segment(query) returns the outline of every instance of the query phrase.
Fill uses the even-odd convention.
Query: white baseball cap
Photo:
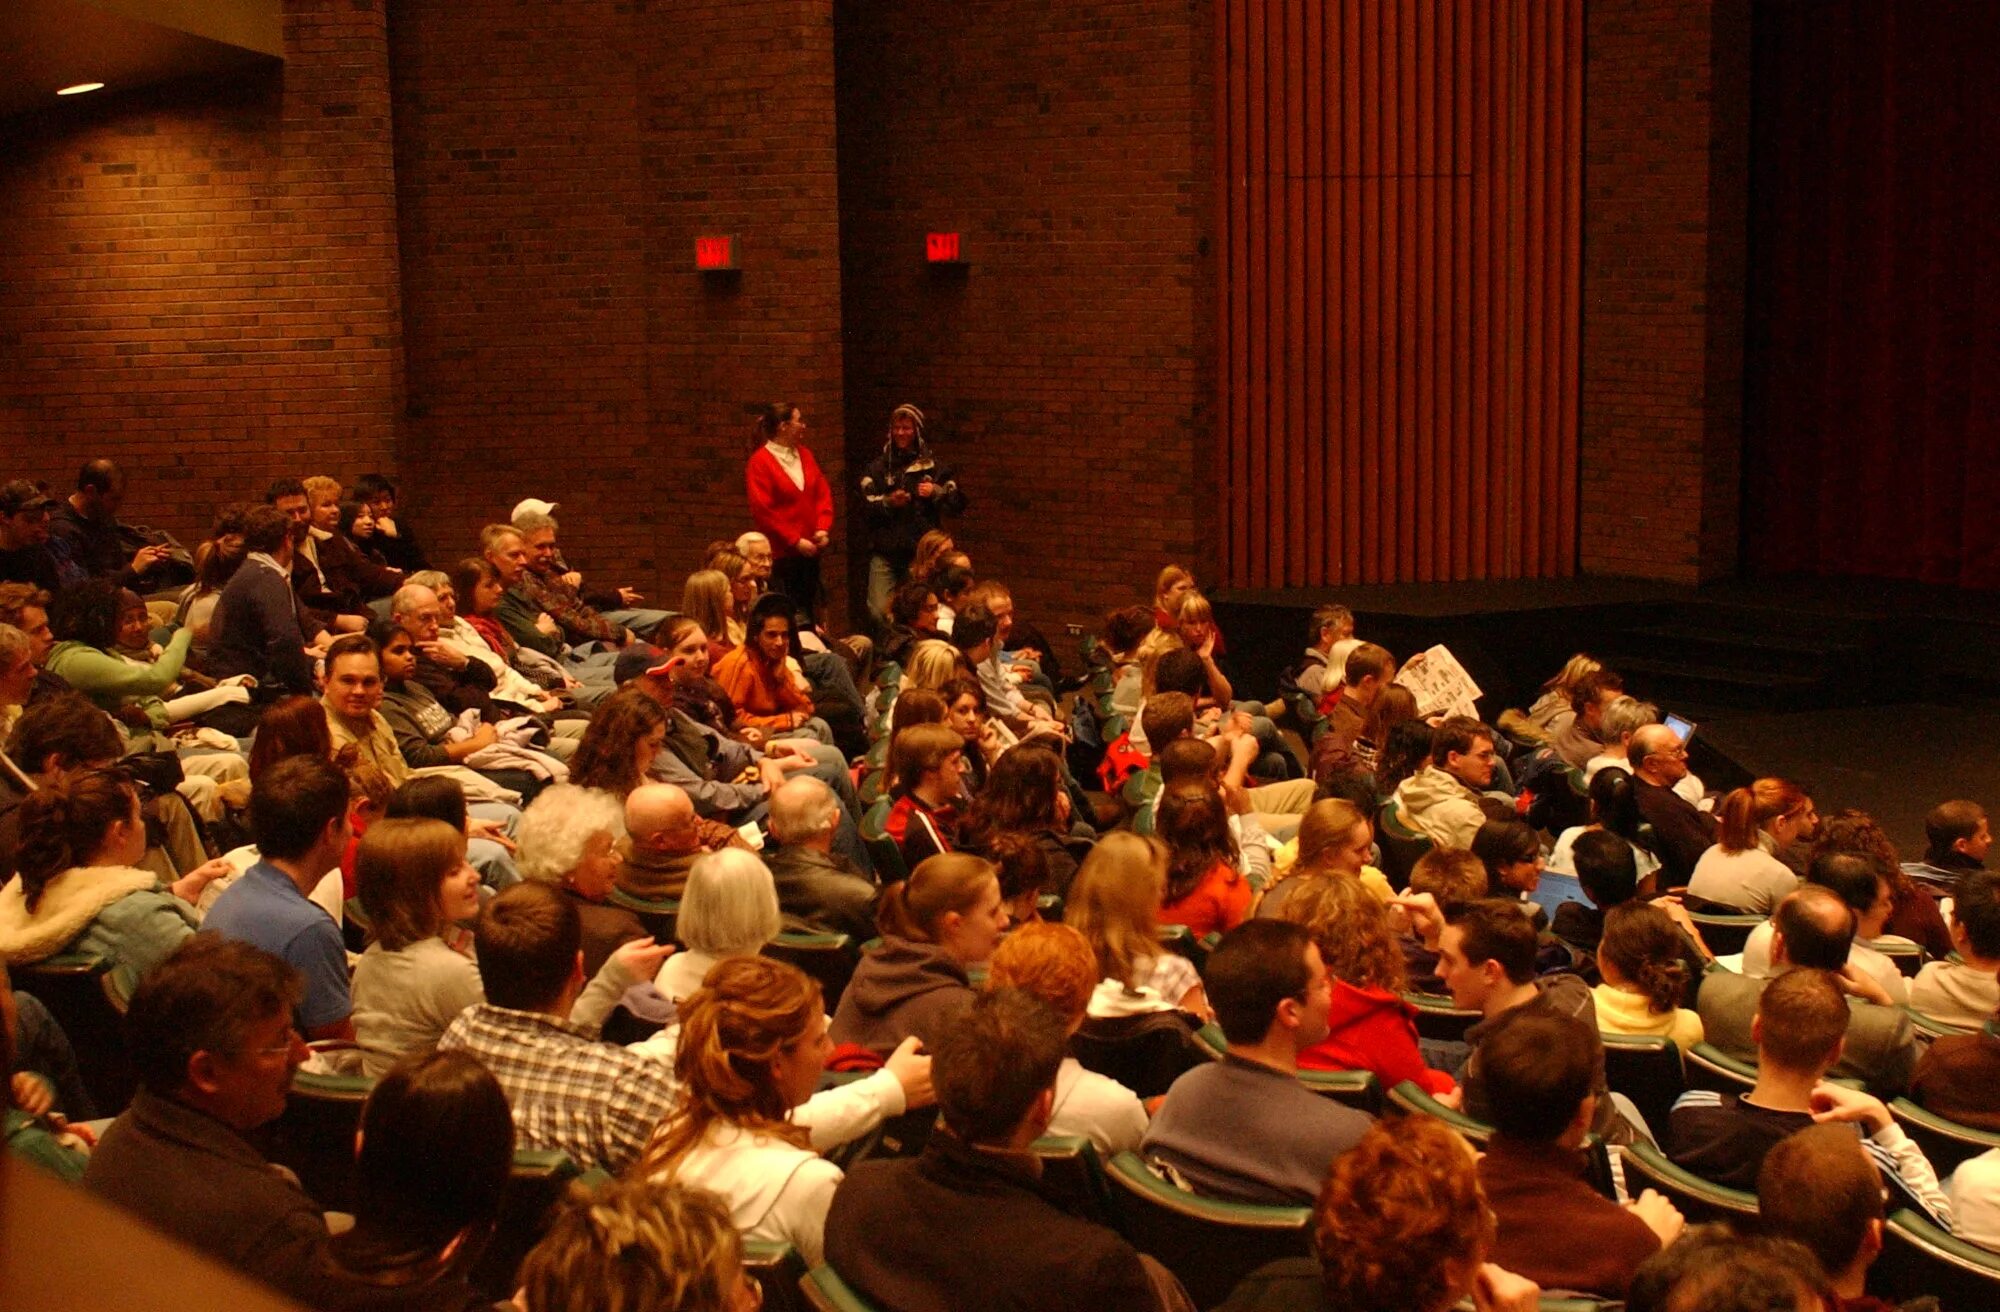
[[[553,515],[557,507],[557,503],[534,498],[526,498],[515,505],[509,518],[517,521],[525,514]]]

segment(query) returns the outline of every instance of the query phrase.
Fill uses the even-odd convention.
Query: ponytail
[[[781,401],[757,405],[752,409],[755,416],[750,429],[749,440],[753,450],[772,438],[783,425],[790,420],[792,414],[797,407],[790,402]]]
[[[1804,791],[1795,784],[1780,778],[1759,778],[1748,786],[1731,791],[1717,804],[1715,811],[1719,824],[1719,844],[1726,853],[1737,853],[1757,847],[1759,832],[1769,820],[1790,814],[1808,803],[1809,799]]]
[[[112,824],[130,818],[137,797],[130,783],[120,775],[107,770],[90,770],[46,784],[29,795],[20,806],[20,836],[14,864],[22,882],[26,910],[33,914],[47,885],[68,869],[87,864],[101,846]]]
[[[1682,934],[1665,912],[1649,903],[1634,901],[1613,906],[1606,914],[1598,953],[1599,959],[1615,968],[1647,1001],[1650,1012],[1669,1015],[1682,1003],[1688,978],[1688,967],[1682,956]]]
[[[990,881],[998,881],[998,871],[992,863],[966,853],[943,853],[920,862],[908,879],[885,886],[878,901],[877,928],[883,935],[923,942],[935,942],[936,930],[944,915],[950,912],[970,913]]]

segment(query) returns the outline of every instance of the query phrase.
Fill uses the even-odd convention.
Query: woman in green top
[[[61,1117],[50,1115],[48,1084],[25,1072],[14,1072],[17,1021],[13,995],[6,968],[0,964],[0,1137],[8,1152],[33,1163],[72,1183],[81,1181],[89,1156],[64,1132]]]
[[[86,953],[111,960],[113,985],[122,997],[130,997],[139,979],[195,932],[199,921],[194,907],[207,883],[233,870],[225,859],[210,860],[169,886],[136,865],[146,849],[146,832],[137,792],[121,774],[104,770],[87,770],[48,780],[19,806],[21,838],[15,861],[17,873],[0,888],[0,961],[16,965],[34,963],[65,952]]]
[[[58,640],[48,656],[47,667],[125,725],[128,736],[144,740],[176,723],[195,720],[222,705],[249,701],[249,691],[234,681],[199,689],[181,688],[194,631],[188,628],[176,629],[162,648],[152,645],[150,617],[141,598],[106,578],[63,591],[51,607],[50,626]]]

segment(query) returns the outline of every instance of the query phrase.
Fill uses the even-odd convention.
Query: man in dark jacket
[[[192,562],[160,534],[120,523],[117,518],[126,490],[125,476],[119,466],[109,459],[94,459],[84,464],[78,475],[76,492],[53,510],[49,532],[59,551],[91,578],[117,578],[124,587],[145,594],[194,581]]]
[[[870,549],[868,609],[879,621],[886,616],[890,594],[911,567],[917,543],[925,533],[939,527],[944,516],[963,514],[967,501],[948,467],[937,461],[922,437],[924,415],[915,406],[904,404],[892,412],[889,439],[861,477],[868,523]]]
[[[1674,785],[1687,775],[1686,749],[1677,735],[1664,725],[1647,725],[1634,732],[1628,752],[1634,778],[1633,793],[1640,815],[1654,830],[1654,848],[1662,863],[1662,887],[1684,887],[1701,855],[1718,840],[1716,818],[1699,810],[1674,791]]]
[[[1064,1213],[1039,1188],[1040,1164],[1028,1149],[1053,1116],[1056,1077],[1067,1047],[1064,1026],[1048,1008],[1017,990],[985,994],[936,1040],[932,1071],[943,1122],[917,1159],[865,1161],[848,1174],[836,1191],[824,1228],[828,1262],[872,1304],[912,1312],[968,1312],[973,1309],[1145,1309],[1187,1306],[1179,1284],[1110,1230]]]
[[[0,485],[0,581],[25,584],[51,593],[60,589],[65,581],[80,582],[80,577],[64,580],[62,565],[50,543],[51,514],[56,502],[43,486],[22,478]]]
[[[764,855],[778,894],[781,910],[787,918],[814,930],[849,934],[859,943],[875,936],[876,885],[833,849],[842,813],[840,801],[823,782],[808,775],[794,775],[772,792],[768,829],[778,846]]]
[[[306,616],[288,577],[294,551],[292,520],[281,510],[271,506],[253,507],[245,519],[246,560],[224,588],[215,608],[201,668],[214,678],[250,674],[258,680],[257,699],[264,702],[288,694],[316,695],[313,666],[305,647],[325,632],[316,625],[309,634]]]
[[[290,1176],[274,1169],[245,1136],[283,1114],[293,1074],[308,1053],[291,1020],[302,989],[296,973],[280,959],[246,943],[206,934],[192,938],[141,981],[126,1018],[140,1089],[127,1110],[107,1129],[85,1172],[85,1187],[184,1242],[303,1301],[318,1302],[328,1236],[321,1210]]]

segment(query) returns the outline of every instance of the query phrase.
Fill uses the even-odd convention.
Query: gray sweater
[[[1167,1167],[1198,1194],[1242,1203],[1311,1206],[1318,1194],[1333,1160],[1356,1144],[1372,1125],[1370,1116],[1309,1091],[1294,1075],[1234,1055],[1186,1072],[1174,1082],[1142,1142],[1141,1152],[1150,1162]]]

